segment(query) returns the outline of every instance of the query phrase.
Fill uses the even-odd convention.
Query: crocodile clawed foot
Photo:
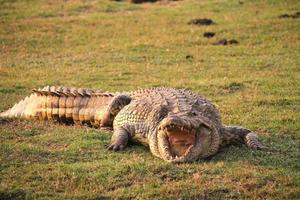
[[[106,146],[108,147],[105,147],[109,150],[116,151],[120,151],[124,150],[126,146],[123,144],[116,142],[117,143],[112,143]]]
[[[255,144],[257,145],[251,148],[258,150],[263,150],[261,151],[265,150],[269,150],[269,148],[268,147],[261,144],[261,143],[257,143],[259,144]]]
[[[253,149],[260,150],[265,150],[269,149],[267,147],[263,145],[259,142],[256,134],[252,132],[251,132],[247,134],[246,137],[245,136],[247,146],[248,146]]]

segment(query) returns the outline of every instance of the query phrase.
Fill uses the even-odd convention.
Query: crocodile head
[[[219,135],[217,130],[212,122],[207,118],[202,116],[196,112],[188,112],[186,113],[178,113],[170,114],[163,119],[160,123],[158,127],[157,138],[157,142],[159,153],[164,160],[177,163],[182,162],[190,162],[210,155],[215,152],[218,148],[219,144]]]

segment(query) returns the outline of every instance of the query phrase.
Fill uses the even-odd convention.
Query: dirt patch
[[[230,84],[223,87],[222,90],[223,88],[223,93],[232,93],[237,92],[245,88],[244,84],[242,83],[233,82],[231,83]]]
[[[217,42],[213,43],[213,45],[224,45],[222,46],[230,45],[234,45],[239,43],[237,40],[233,39],[229,40],[225,39],[222,39]]]
[[[201,26],[202,25],[207,25],[205,26],[215,24],[215,23],[212,19],[206,18],[196,18],[198,19],[193,19],[188,22],[189,25],[197,25]]]
[[[157,3],[155,2],[168,3],[175,2],[178,0],[113,0],[111,1],[122,2],[129,2],[137,4],[148,3]]]
[[[158,1],[161,1],[159,0],[113,0],[111,1],[122,2],[127,2],[125,1],[138,4],[145,3],[154,3]]]
[[[131,0],[132,3],[140,4],[143,3],[154,3],[160,0]]]
[[[46,145],[47,149],[48,150],[52,152],[54,152],[65,151],[68,147],[70,145],[66,144],[60,144],[50,143]]]
[[[191,55],[186,55],[186,57],[185,57],[187,60],[195,58]]]
[[[210,38],[214,37],[215,35],[215,33],[213,32],[205,32],[203,35],[203,37]]]
[[[280,15],[279,14],[279,18],[295,18],[293,19],[298,18],[300,18],[300,12],[299,11],[293,14],[285,14],[287,13]]]

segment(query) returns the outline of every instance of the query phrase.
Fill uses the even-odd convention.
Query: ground
[[[168,86],[178,88],[186,88],[206,96],[215,103],[220,110],[224,123],[244,126],[257,132],[262,142],[271,149],[267,151],[255,151],[242,146],[232,146],[222,149],[220,153],[209,159],[187,164],[174,165],[153,157],[147,147],[137,144],[130,145],[124,152],[117,153],[107,151],[104,145],[110,142],[110,133],[90,128],[60,126],[49,122],[39,122],[31,120],[0,121],[0,199],[202,199],[300,199],[300,55],[300,20],[295,13],[300,12],[300,1],[254,0],[250,1],[236,0],[192,0],[135,4],[125,1],[93,0],[89,1],[29,0],[0,0],[0,110],[5,110],[30,93],[31,89],[47,85],[59,85],[79,87],[98,88],[110,91],[130,90],[155,86]],[[190,24],[190,20],[199,18],[212,19],[214,23],[210,25]],[[238,44],[216,45],[221,39],[236,40]],[[203,36],[204,32],[214,32],[215,36],[208,38]],[[278,17],[285,14],[296,17]]]

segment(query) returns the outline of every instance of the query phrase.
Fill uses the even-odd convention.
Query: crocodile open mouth
[[[172,162],[183,162],[188,159],[195,154],[195,150],[197,149],[197,151],[201,150],[201,146],[199,141],[199,137],[198,130],[189,123],[185,123],[181,120],[177,118],[170,118],[162,121],[159,128],[157,137],[158,143],[158,147],[161,157],[165,160]]]
[[[215,150],[219,143],[219,139],[216,134],[216,130],[213,129],[206,121],[198,119],[198,121],[187,120],[183,118],[175,117],[168,117],[161,121],[160,125],[158,129],[157,140],[157,144],[160,156],[166,161],[178,163],[183,162],[187,162],[210,155]]]
[[[164,131],[166,134],[167,140],[169,144],[170,150],[172,157],[179,157],[185,155],[185,154],[189,148],[190,148],[195,144],[196,138],[196,132],[194,129],[190,129],[182,126],[183,127],[178,127],[172,124],[171,124],[164,127]]]

